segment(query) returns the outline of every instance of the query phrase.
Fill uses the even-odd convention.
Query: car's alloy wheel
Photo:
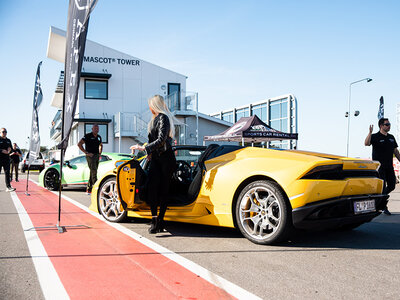
[[[243,189],[238,198],[236,205],[236,222],[238,227],[244,236],[253,242],[259,244],[270,244],[282,241],[290,232],[292,225],[291,220],[290,205],[286,197],[280,187],[274,182],[263,180],[259,180],[249,184]]]
[[[119,199],[117,188],[116,178],[112,177],[103,182],[100,187],[97,198],[98,198],[98,208],[100,212],[106,220],[113,222],[119,222],[123,221],[126,217],[127,213],[123,208]]]
[[[52,190],[52,191],[60,189],[59,188],[59,174],[57,170],[53,169],[48,169],[44,175],[44,187],[48,189],[48,190]]]

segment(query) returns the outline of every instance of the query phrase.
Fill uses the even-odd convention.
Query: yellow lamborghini
[[[383,182],[378,176],[379,162],[294,150],[280,150],[213,144],[207,147],[199,146],[174,146],[177,165],[169,195],[169,206],[164,220],[238,228],[244,236],[254,243],[263,244],[271,244],[284,240],[294,228],[312,229],[335,228],[351,229],[371,220],[380,214],[386,205],[388,196],[382,194]],[[135,159],[117,162],[114,170],[107,173],[97,181],[93,189],[90,208],[104,216],[108,221],[121,222],[126,217],[151,218],[150,210],[145,198],[146,182],[146,170],[148,163],[145,157],[141,162]]]

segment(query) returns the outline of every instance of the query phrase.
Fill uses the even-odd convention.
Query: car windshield
[[[84,156],[80,156],[69,160],[70,164],[74,164],[73,165],[86,162],[86,157]]]
[[[199,156],[201,155],[204,150],[200,150],[178,149],[179,150],[175,150],[175,154],[176,160],[184,161],[188,163],[191,167],[193,167],[197,164]]]

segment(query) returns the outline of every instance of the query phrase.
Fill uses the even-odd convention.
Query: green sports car
[[[70,186],[86,186],[89,178],[90,171],[88,167],[85,155],[81,155],[64,162],[63,170],[62,185],[63,187]],[[59,183],[60,163],[54,163],[42,171],[39,176],[39,185],[50,190],[59,190]],[[115,168],[115,162],[121,160],[129,160],[133,158],[130,154],[116,153],[105,153],[103,152],[100,157],[97,176],[98,178],[102,178],[105,173]]]

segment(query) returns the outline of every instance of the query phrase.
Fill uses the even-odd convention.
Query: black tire
[[[258,180],[247,185],[241,192],[237,200],[235,211],[236,225],[245,237],[254,243],[259,244],[272,244],[280,242],[287,238],[291,233],[293,228],[291,214],[291,206],[286,196],[278,184],[274,182],[265,180]]]
[[[22,173],[25,173],[25,167],[22,167],[21,170]]]
[[[117,186],[116,177],[110,177],[101,184],[97,194],[97,198],[98,210],[103,217],[107,220],[111,222],[115,222],[117,223],[121,222],[125,220],[127,216],[127,211],[123,209],[123,208],[120,202],[117,190]]]
[[[50,168],[52,169],[48,169],[44,175],[43,179],[44,187],[47,189],[52,191],[59,190],[59,173],[56,169]]]

